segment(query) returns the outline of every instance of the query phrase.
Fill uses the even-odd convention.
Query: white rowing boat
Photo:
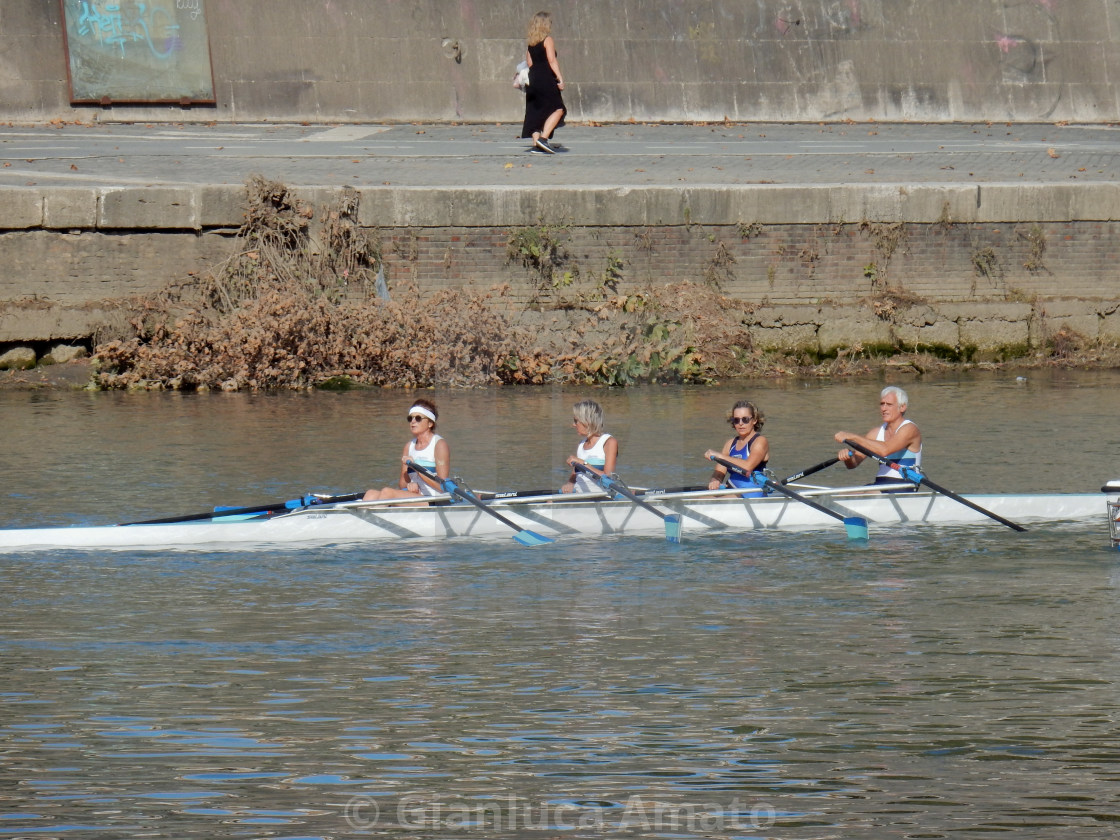
[[[557,495],[489,499],[485,505],[508,520],[507,524],[474,505],[457,503],[448,495],[434,497],[435,503],[427,507],[403,502],[350,502],[316,505],[256,518],[222,517],[168,523],[37,529],[0,529],[0,552],[52,549],[250,550],[290,547],[364,544],[398,540],[441,540],[449,538],[509,538],[512,525],[556,540],[624,534],[653,535],[664,533],[664,519],[626,499],[608,499],[605,494]],[[837,520],[801,502],[781,495],[750,499],[726,496],[726,491],[648,492],[641,497],[662,512],[680,514],[683,535],[721,531],[835,529]],[[962,525],[993,522],[989,517],[942,494],[925,491],[884,494],[860,488],[801,488],[797,492],[846,516],[862,517],[874,525]],[[1022,523],[1098,519],[1107,512],[1106,498],[1099,493],[970,495],[963,497],[990,512]]]

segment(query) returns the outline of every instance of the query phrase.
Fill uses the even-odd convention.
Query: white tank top
[[[602,472],[606,464],[605,443],[612,436],[607,433],[601,433],[595,444],[591,448],[586,447],[586,439],[582,440],[577,449],[576,456]],[[575,492],[594,492],[601,491],[602,487],[593,478],[584,473],[577,473],[574,489]]]
[[[916,453],[904,448],[887,456],[887,460],[917,469],[921,467],[922,457],[922,448],[919,444],[919,449]],[[884,477],[893,479],[904,480],[901,472],[881,463],[876,477]],[[876,441],[885,441],[886,423],[880,427],[876,437]],[[899,424],[899,429],[913,421],[905,419]]]
[[[433,434],[432,438],[427,446],[423,449],[417,449],[417,442],[415,438],[410,442],[408,452],[409,459],[435,473],[436,469],[435,450],[437,442],[443,439],[437,434]],[[418,485],[420,494],[426,496],[441,493],[441,489],[434,488],[430,485],[417,473],[410,470],[408,474],[409,481],[415,481]]]

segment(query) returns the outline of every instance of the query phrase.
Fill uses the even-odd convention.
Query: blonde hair
[[[550,13],[541,11],[537,13],[531,20],[528,29],[528,44],[531,46],[539,44],[548,37],[551,31],[551,18]]]
[[[602,433],[604,418],[602,407],[593,400],[587,399],[576,403],[573,408],[573,415],[574,419],[584,424],[587,428],[589,437]]]

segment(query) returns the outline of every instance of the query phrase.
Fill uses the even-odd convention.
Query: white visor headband
[[[419,405],[415,405],[410,408],[408,413],[410,416],[418,414],[427,418],[434,423],[437,421],[436,415],[428,408]]]

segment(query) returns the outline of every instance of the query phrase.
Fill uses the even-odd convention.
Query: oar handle
[[[405,464],[408,469],[418,474],[438,483],[445,492],[452,495],[459,495],[463,497],[471,494],[462,489],[450,478],[443,478],[422,465],[410,459],[406,459]]]
[[[839,462],[839,457],[833,457],[783,479],[779,482],[784,485],[797,481],[807,476],[815,473],[833,465]]]
[[[923,485],[1012,529],[1021,532],[1026,532],[1026,528],[993,512],[988,510],[950,490],[939,485],[929,479],[919,470],[891,461],[869,450],[857,442],[847,439],[842,442],[850,448],[876,460],[881,464],[893,467],[907,480],[912,482],[917,486]]]
[[[851,449],[873,459],[879,463],[897,470],[904,479],[918,485],[922,484],[925,477],[919,470],[881,456],[855,441],[846,439],[842,442]]]

